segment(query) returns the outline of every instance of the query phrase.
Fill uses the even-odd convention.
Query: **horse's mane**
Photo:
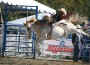
[[[73,14],[69,17],[69,19],[68,20],[75,25],[85,23],[87,23],[88,20],[87,19],[88,17],[80,15],[77,13]]]

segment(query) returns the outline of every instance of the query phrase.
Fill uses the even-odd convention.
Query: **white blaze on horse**
[[[46,17],[45,21],[46,19],[47,22],[42,23],[44,22],[38,22],[38,20],[34,18],[33,18],[29,20],[25,22],[27,23],[24,23],[25,28],[26,26],[27,33],[30,39],[31,34],[30,34],[32,29],[33,30],[34,30],[36,34],[37,38],[35,42],[35,48],[36,52],[40,55],[41,51],[40,53],[40,49],[39,46],[42,41],[48,39],[48,40],[52,39],[56,39],[62,37],[64,37],[68,34],[79,33],[89,36],[89,35],[81,30],[77,29],[75,25],[71,23],[71,20],[62,20],[58,22],[60,23],[56,24],[57,23],[50,24],[52,23],[48,21],[50,21],[50,18]]]

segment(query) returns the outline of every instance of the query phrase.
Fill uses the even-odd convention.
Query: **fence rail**
[[[24,26],[20,25],[7,25],[6,34],[6,42],[5,46],[3,46],[4,42],[3,41],[4,38],[3,37],[4,33],[3,35],[3,28],[4,30],[3,26],[4,26],[3,24],[1,28],[0,26],[0,31],[2,31],[2,33],[0,35],[0,54],[1,56],[3,51],[2,48],[5,48],[4,52],[4,56],[9,56],[16,57],[16,56],[20,57],[24,57],[33,58],[34,54],[34,39],[28,40],[27,41],[26,32]],[[33,35],[35,34],[33,34],[31,38],[33,38]]]

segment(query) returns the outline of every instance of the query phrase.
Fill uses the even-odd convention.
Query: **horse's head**
[[[79,15],[77,14],[73,14],[69,17],[69,21],[75,25],[77,25],[79,22]]]
[[[76,13],[77,14],[72,14],[69,19],[69,21],[75,25],[81,24],[84,23],[86,24],[87,23],[86,20],[87,22],[87,17],[83,16],[80,15]]]

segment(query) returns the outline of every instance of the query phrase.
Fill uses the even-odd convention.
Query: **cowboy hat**
[[[66,12],[65,8],[62,8],[59,10],[66,13],[67,11]]]
[[[79,25],[77,25],[76,27],[77,29],[81,29],[83,28]]]

